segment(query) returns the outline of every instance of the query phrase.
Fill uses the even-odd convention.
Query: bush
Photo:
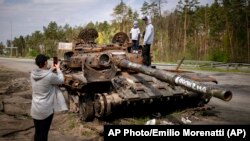
[[[30,50],[29,52],[29,56],[34,57],[35,57],[40,53],[34,50]]]
[[[209,58],[211,61],[226,62],[228,61],[228,56],[225,52],[218,50],[216,50],[214,49]]]

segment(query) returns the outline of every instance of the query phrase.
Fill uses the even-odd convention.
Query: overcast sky
[[[94,22],[99,21],[101,22],[105,20],[110,21],[112,17],[113,8],[120,3],[120,0],[0,0],[0,42],[6,43],[7,39],[14,39],[14,37],[18,37],[21,35],[25,36],[37,30],[43,31],[43,26],[47,26],[51,21],[55,21],[59,25],[64,26],[62,25],[69,24],[71,27],[84,25],[91,21]],[[140,14],[140,9],[142,5],[145,0],[122,0],[129,6],[133,8],[131,9],[138,11]],[[173,10],[179,0],[167,0],[168,2],[164,7],[165,10]],[[200,0],[202,4],[206,3],[210,3],[214,0]]]

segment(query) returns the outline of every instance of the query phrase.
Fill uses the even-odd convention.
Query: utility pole
[[[12,58],[12,50],[13,46],[12,39],[12,19],[11,22],[11,48],[10,46],[11,50],[10,48],[11,53],[10,54]]]

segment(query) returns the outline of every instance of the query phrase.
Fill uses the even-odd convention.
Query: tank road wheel
[[[106,113],[105,113],[107,109],[107,101],[106,97],[102,94],[97,94],[95,100],[94,106],[95,112],[95,116],[99,118],[103,117]]]
[[[191,99],[190,98],[191,102],[190,100],[191,105],[189,106],[197,107],[201,107],[207,104],[208,102],[209,104],[209,102],[212,97],[213,96],[205,95],[198,95],[194,97],[190,97]]]
[[[205,95],[207,96],[202,96],[200,100],[197,105],[197,106],[201,107],[209,103],[209,102],[212,97],[212,96]]]
[[[76,93],[75,91],[65,90],[67,91],[64,91],[63,95],[64,95],[66,103],[68,107],[70,112],[77,113],[79,112],[79,97]]]
[[[90,121],[94,119],[94,106],[93,102],[94,103],[90,97],[86,96],[80,96],[79,99],[79,108],[81,120],[86,121]]]
[[[69,95],[68,100],[69,98],[69,105],[68,105],[71,112],[76,113],[80,112],[79,111],[79,96],[77,95]]]

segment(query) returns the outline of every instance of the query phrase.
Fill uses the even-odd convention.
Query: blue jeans
[[[138,50],[138,41],[136,40],[132,40],[132,49],[134,50]]]

